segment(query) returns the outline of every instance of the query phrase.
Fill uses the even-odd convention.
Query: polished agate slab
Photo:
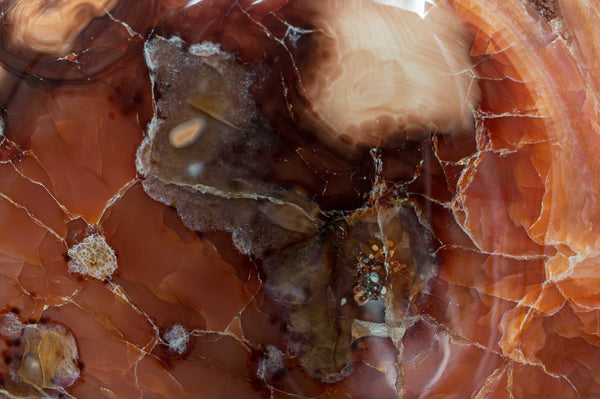
[[[0,151],[0,397],[20,398],[593,398],[600,395],[600,348],[598,317],[600,306],[600,172],[598,112],[600,38],[596,26],[600,10],[593,2],[581,0],[492,0],[405,1],[401,0],[117,1],[89,0],[65,1],[13,0],[0,3],[4,25],[0,45],[2,124]]]

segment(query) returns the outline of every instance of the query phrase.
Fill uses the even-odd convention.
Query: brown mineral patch
[[[558,0],[528,0],[529,3],[537,9],[540,13],[547,21],[551,21],[555,19],[560,16],[560,8]]]

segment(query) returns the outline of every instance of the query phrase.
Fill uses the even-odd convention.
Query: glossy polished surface
[[[455,0],[432,2],[350,0],[56,1],[21,0],[0,2],[4,27],[0,41],[0,75],[3,128],[0,161],[0,397],[149,398],[600,398],[600,221],[599,35],[596,26],[600,8],[591,1]]]

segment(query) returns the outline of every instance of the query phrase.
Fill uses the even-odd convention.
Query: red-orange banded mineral
[[[0,398],[275,398],[279,399],[506,398],[600,398],[600,128],[599,5],[590,0],[207,0],[69,1],[9,0],[0,3],[0,120]]]

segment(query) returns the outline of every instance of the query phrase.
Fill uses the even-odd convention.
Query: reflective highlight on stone
[[[201,1],[155,0],[121,1],[53,30],[70,34],[59,54],[17,39],[9,12],[33,3],[54,9],[84,2],[0,1],[5,30],[0,32],[0,75],[3,134],[0,140],[0,381],[0,397],[211,398],[592,398],[599,395],[598,258],[600,203],[598,125],[599,6],[590,1],[455,0],[442,2],[281,0]],[[456,88],[431,97],[414,131],[383,114],[377,92],[404,93],[401,87],[421,87],[423,81],[386,80],[385,86],[375,79],[403,64],[389,40],[376,40],[381,29],[393,28],[398,14],[422,27],[397,33],[405,49],[434,33],[440,38],[434,53],[409,51],[418,74],[434,59],[436,71],[453,71]],[[355,44],[372,58],[350,62],[360,56],[340,44]],[[461,129],[433,119],[442,109]],[[454,22],[443,27],[429,25],[444,14]],[[369,61],[390,60],[376,66],[381,73],[369,76]],[[463,70],[450,67],[458,46]],[[346,43],[339,33],[357,36]],[[370,123],[354,123],[366,114]]]

